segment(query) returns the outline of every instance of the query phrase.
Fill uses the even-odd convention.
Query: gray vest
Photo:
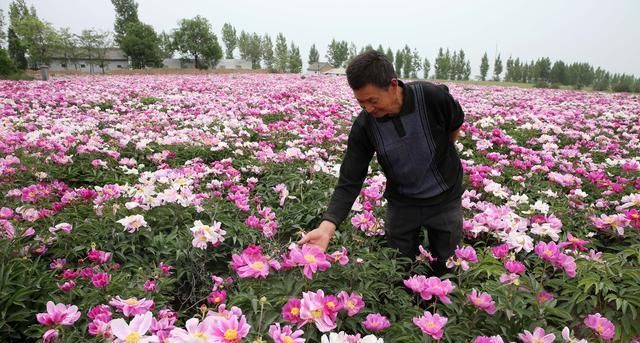
[[[414,94],[414,111],[390,120],[378,120],[368,115],[368,123],[375,141],[375,148],[378,160],[381,165],[389,183],[393,184],[401,195],[414,198],[429,198],[440,194],[448,188],[433,162],[436,147],[431,132],[422,90],[419,85],[407,85]],[[402,136],[402,127],[405,131]]]

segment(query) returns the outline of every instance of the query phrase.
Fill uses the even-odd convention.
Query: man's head
[[[373,116],[379,118],[391,113],[396,113],[400,110],[400,106],[402,99],[399,93],[397,76],[391,63],[384,54],[374,51],[369,51],[356,56],[346,69],[347,79],[350,86],[361,107]]]

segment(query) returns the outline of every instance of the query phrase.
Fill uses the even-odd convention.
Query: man
[[[321,223],[316,229],[306,234],[298,243],[316,245],[325,250],[336,229],[347,216],[360,191],[367,174],[369,164],[374,152],[387,180],[384,196],[387,200],[385,233],[389,246],[399,249],[401,256],[413,259],[418,255],[419,235],[423,227],[427,228],[430,252],[437,260],[432,265],[435,275],[440,276],[447,271],[445,264],[448,257],[452,255],[462,236],[462,217],[461,196],[464,191],[462,184],[463,169],[453,143],[458,137],[464,118],[464,114],[458,102],[450,95],[447,87],[426,82],[404,83],[398,79],[392,65],[385,55],[371,50],[357,56],[347,68],[347,79],[355,97],[363,109],[352,126],[337,185]]]

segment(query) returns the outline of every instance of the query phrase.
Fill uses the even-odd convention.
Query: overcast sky
[[[359,48],[369,43],[375,47],[379,44],[397,50],[407,44],[432,62],[440,47],[456,50],[463,49],[472,62],[473,76],[477,75],[482,54],[486,51],[492,61],[496,51],[506,60],[508,56],[529,60],[547,56],[553,61],[559,59],[568,62],[588,62],[595,67],[600,66],[612,72],[640,74],[640,0],[544,0],[530,1],[508,0],[396,1],[360,0],[326,0],[322,1],[286,0],[259,1],[249,0],[217,1],[191,0],[137,0],[140,20],[151,25],[158,31],[170,31],[176,28],[178,20],[201,15],[209,20],[222,46],[220,30],[225,21],[230,23],[239,31],[267,33],[274,39],[278,32],[283,32],[286,38],[299,46],[305,66],[311,44],[315,43],[320,50],[321,60],[325,60],[326,47],[332,38],[354,42]],[[35,5],[40,18],[51,23],[56,27],[70,27],[74,33],[89,28],[113,30],[114,11],[110,0],[26,0],[28,5]],[[9,0],[0,0],[0,8],[7,14]]]

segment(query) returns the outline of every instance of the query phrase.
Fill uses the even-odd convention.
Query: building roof
[[[346,75],[346,69],[344,68],[334,68],[323,72],[322,74],[329,75]]]
[[[333,66],[327,62],[315,62],[313,63],[308,66],[307,71],[314,71],[321,70],[327,67],[333,68]]]

